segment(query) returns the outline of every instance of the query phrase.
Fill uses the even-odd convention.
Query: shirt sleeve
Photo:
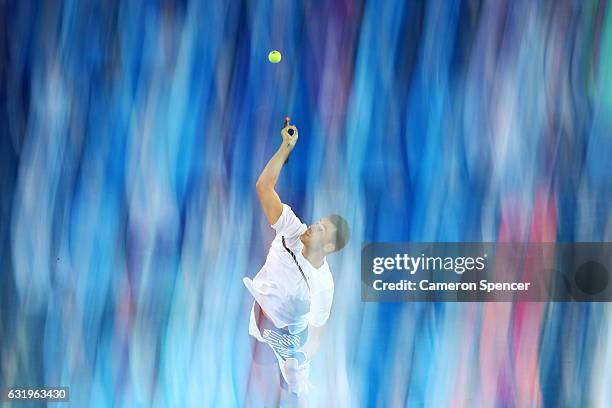
[[[311,312],[309,320],[309,324],[316,327],[320,327],[326,324],[330,314],[333,297],[333,289],[329,289],[331,290],[326,290],[313,295],[311,303]]]
[[[275,224],[270,226],[276,231],[276,235],[281,235],[287,237],[292,237],[300,233],[301,228],[302,224],[299,218],[295,215],[290,206],[283,204],[283,210],[281,215]]]

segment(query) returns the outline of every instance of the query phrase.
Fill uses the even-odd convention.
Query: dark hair
[[[334,242],[335,248],[333,252],[336,252],[344,248],[350,239],[350,228],[347,222],[344,218],[336,214],[332,214],[327,217],[332,224],[336,227],[335,241]]]

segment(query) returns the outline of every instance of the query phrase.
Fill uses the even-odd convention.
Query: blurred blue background
[[[59,2],[2,1],[0,5],[0,386],[70,386],[72,406],[243,406],[250,363],[247,329],[251,299],[240,280],[259,271],[273,236],[258,205],[254,188],[259,173],[278,145],[283,117],[288,114],[300,131],[300,140],[281,176],[278,193],[306,223],[333,211],[351,221],[353,240],[344,252],[328,258],[337,284],[334,304],[321,349],[313,363],[313,406],[446,407],[609,406],[612,396],[612,314],[608,303],[368,304],[360,302],[360,246],[367,241],[612,241],[612,5],[605,1],[255,1],[67,1]],[[282,51],[282,63],[270,64],[266,57],[272,48]]]

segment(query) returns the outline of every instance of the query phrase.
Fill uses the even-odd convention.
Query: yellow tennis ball
[[[282,57],[280,52],[276,50],[274,50],[269,53],[268,58],[271,63],[278,63],[280,62]]]

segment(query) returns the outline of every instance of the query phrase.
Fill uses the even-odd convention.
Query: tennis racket
[[[283,129],[290,125],[289,124],[291,119],[291,118],[287,116],[284,118],[282,130]],[[290,136],[293,136],[294,132],[294,130],[293,129],[289,129],[288,132]],[[286,158],[285,164],[288,162],[290,155]]]

